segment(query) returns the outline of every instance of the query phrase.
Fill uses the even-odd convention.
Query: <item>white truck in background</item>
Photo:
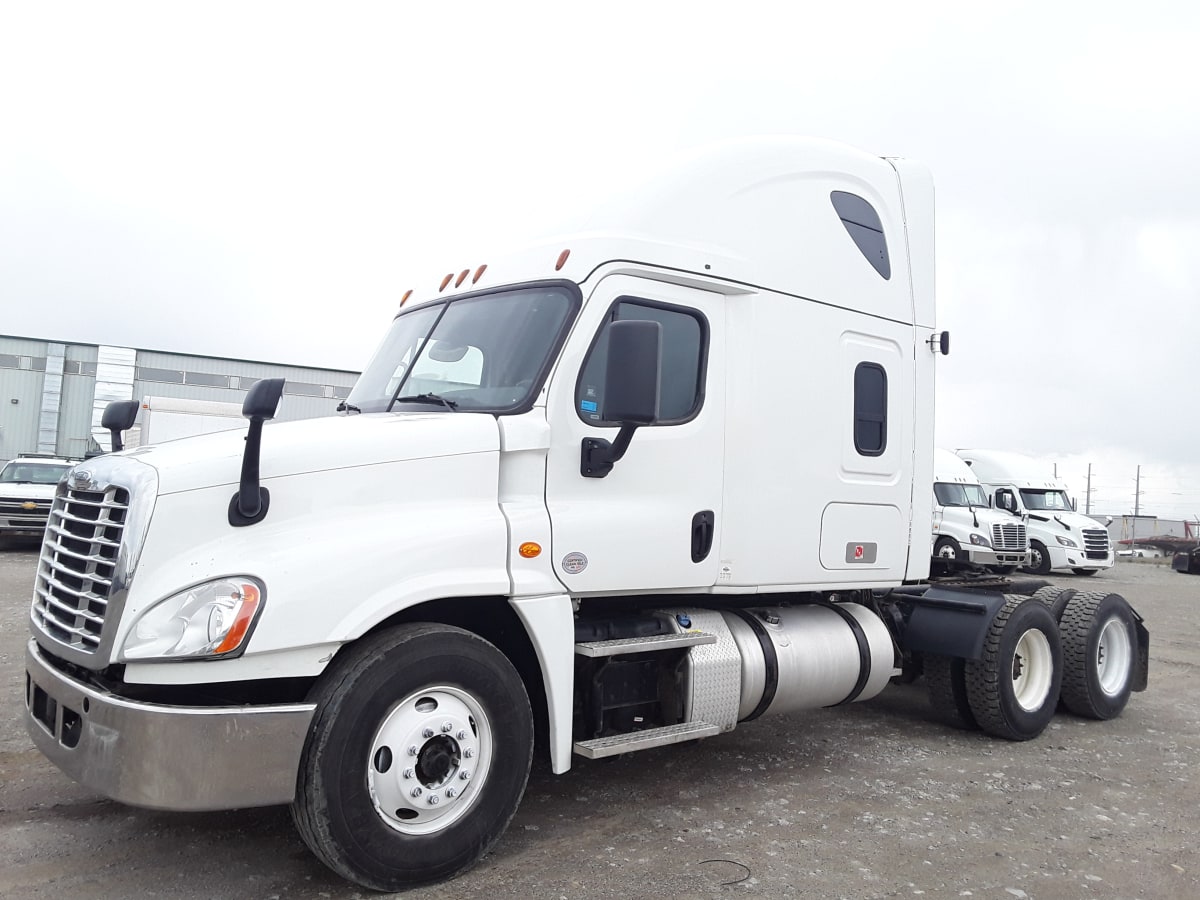
[[[969,465],[991,498],[991,505],[1015,519],[1023,519],[1027,524],[1030,546],[1030,559],[1025,571],[1043,575],[1055,570],[1069,569],[1077,575],[1090,576],[1115,564],[1115,553],[1105,525],[1076,511],[1076,503],[1069,497],[1066,484],[1056,477],[1050,464],[1028,456],[1011,452],[971,449],[959,449],[956,454]]]
[[[142,401],[136,424],[125,433],[124,448],[129,449],[211,433],[245,428],[245,420],[242,416],[240,403],[154,396],[145,396]]]
[[[948,450],[939,448],[934,450],[934,498],[932,555],[935,567],[952,573],[968,566],[983,567],[1002,575],[1010,574],[1027,563],[1029,546],[1025,522],[1006,513],[993,510],[982,486],[970,467],[960,458]]]
[[[283,380],[256,383],[242,406],[250,427],[111,454],[76,466],[59,486],[35,586],[26,656],[25,723],[37,747],[68,774],[102,794],[133,805],[186,811],[289,803],[301,838],[322,861],[350,881],[383,892],[453,876],[478,860],[503,832],[523,795],[535,746],[546,747],[554,773],[567,772],[575,755],[595,759],[728,733],[759,717],[852,703],[878,695],[899,671],[925,671],[934,707],[1002,739],[1032,740],[1048,726],[1059,703],[1097,720],[1115,717],[1148,678],[1148,633],[1119,595],[1069,597],[1059,628],[1049,597],[930,586],[935,361],[949,341],[935,329],[933,184],[926,168],[822,141],[780,137],[733,142],[696,153],[589,231],[436,274],[404,295],[397,316],[337,417],[272,424]],[[133,404],[104,420],[115,434],[132,424]],[[1099,654],[1096,634],[1125,651]]]

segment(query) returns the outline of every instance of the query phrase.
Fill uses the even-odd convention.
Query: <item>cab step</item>
[[[574,743],[574,752],[589,759],[594,759],[607,757],[714,736],[721,732],[718,726],[703,722],[689,722],[589,740]]]
[[[653,652],[700,645],[715,644],[718,637],[714,634],[697,631],[644,636],[603,641],[580,642],[575,644],[575,654],[586,657],[604,657],[622,654],[632,654]]]

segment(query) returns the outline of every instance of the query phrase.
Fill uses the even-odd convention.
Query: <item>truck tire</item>
[[[964,675],[965,661],[960,658],[928,654],[924,658],[923,666],[931,703],[935,716],[940,720],[953,727],[968,730],[975,730],[978,726],[968,702]]]
[[[1075,589],[1053,586],[1047,586],[1039,589],[1033,593],[1032,597],[1044,603],[1049,607],[1056,622],[1061,622],[1064,611],[1070,599],[1076,595]]]
[[[1043,602],[1017,595],[1006,595],[1005,604],[990,623],[980,659],[965,661],[965,681],[970,708],[980,728],[989,734],[1015,741],[1028,740],[1039,736],[1052,719],[1059,697],[1062,680],[1062,650],[1057,626],[1050,610]]]
[[[1114,718],[1122,712],[1130,697],[1137,658],[1137,638],[1134,614],[1126,601],[1118,594],[1097,591],[1077,593],[1067,605],[1060,626],[1064,660],[1062,700],[1068,710],[1077,715],[1102,720]]]
[[[933,553],[934,557],[947,562],[956,562],[963,561],[965,558],[960,545],[954,538],[947,536],[942,536],[935,543]]]
[[[1029,564],[1022,570],[1030,574],[1047,575],[1051,570],[1051,560],[1045,546],[1037,541],[1031,541],[1029,551]]]
[[[411,624],[382,632],[351,647],[318,682],[311,695],[317,706],[301,759],[292,816],[303,840],[317,857],[345,879],[376,891],[393,892],[415,884],[448,878],[475,863],[504,832],[524,792],[531,764],[534,732],[532,713],[524,685],[514,667],[496,647],[468,631],[438,624]]]
[[[1098,570],[1094,569],[1076,568],[1072,568],[1073,573],[1079,576],[1092,576],[1096,574]]]

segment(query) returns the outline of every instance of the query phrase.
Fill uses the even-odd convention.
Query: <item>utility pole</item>
[[[1140,465],[1138,465],[1137,469],[1135,485],[1135,501],[1134,514],[1135,518],[1139,516],[1140,512],[1140,494],[1142,493],[1140,490]]]
[[[1091,501],[1092,489],[1091,485],[1092,469],[1092,464],[1088,463],[1087,486],[1085,497],[1085,514],[1090,516],[1091,512]]]

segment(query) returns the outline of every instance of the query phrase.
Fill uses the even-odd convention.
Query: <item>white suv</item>
[[[0,472],[0,537],[18,534],[41,535],[46,526],[58,483],[61,477],[75,464],[75,460],[45,455],[29,454],[9,461]]]

